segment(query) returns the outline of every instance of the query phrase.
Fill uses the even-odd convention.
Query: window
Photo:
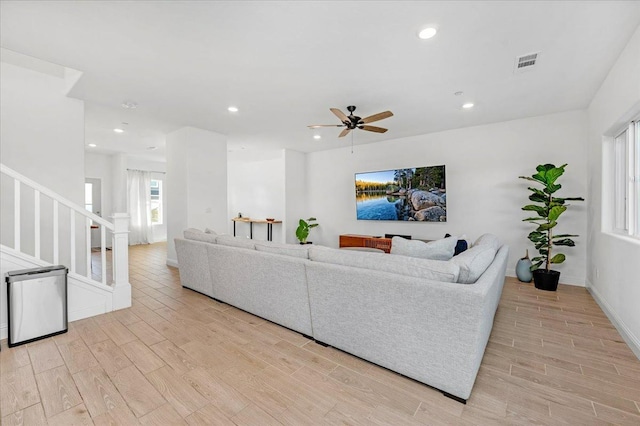
[[[613,149],[614,161],[613,165],[614,201],[614,220],[613,227],[615,232],[640,238],[640,120],[634,120],[624,129],[617,134],[613,142]]]
[[[85,209],[89,211],[89,212],[93,212],[93,184],[91,183],[85,183]]]
[[[152,179],[150,192],[151,198],[150,206],[151,210],[151,220],[152,224],[163,224],[162,205],[162,181],[160,180]]]

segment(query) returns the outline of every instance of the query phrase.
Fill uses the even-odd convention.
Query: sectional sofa
[[[183,238],[175,240],[182,285],[313,338],[319,343],[337,348],[441,390],[446,395],[463,402],[469,398],[493,324],[493,320],[504,282],[509,247],[498,244],[496,237],[483,237],[470,249],[449,261],[423,259],[391,254],[352,251],[316,246],[289,245],[206,233],[189,229]]]

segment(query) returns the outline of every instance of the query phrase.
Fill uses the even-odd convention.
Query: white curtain
[[[135,170],[128,170],[127,186],[128,194],[127,201],[128,213],[130,217],[129,245],[144,244],[149,244],[152,240],[152,228],[151,223],[150,196],[150,172]]]

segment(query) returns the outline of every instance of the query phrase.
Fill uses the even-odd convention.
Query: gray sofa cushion
[[[255,242],[250,239],[239,237],[235,237],[231,235],[218,235],[214,236],[217,244],[248,249],[255,250]]]
[[[459,266],[451,262],[426,259],[421,259],[404,256],[392,256],[382,253],[374,253],[334,249],[320,246],[309,247],[309,258],[313,261],[369,269],[413,277],[446,282],[456,282],[460,271]]]
[[[433,260],[449,260],[453,257],[457,241],[457,237],[450,237],[429,242],[425,242],[417,240],[410,240],[400,237],[393,237],[392,240],[391,254],[400,255]]]
[[[457,282],[467,284],[474,284],[492,262],[496,254],[496,250],[489,244],[484,245],[476,245],[453,258],[450,262],[459,266],[460,270]]]
[[[184,238],[187,239],[204,242],[211,243],[216,243],[216,235],[206,233],[198,229],[194,228],[190,228],[183,231]]]
[[[218,235],[219,234],[215,231],[209,228],[205,228],[205,231],[204,232],[208,234]]]
[[[308,252],[308,246],[306,245],[285,244],[279,243],[275,243],[267,241],[255,242],[255,249],[259,251],[295,257],[305,259],[309,259]]]
[[[492,248],[497,252],[500,248],[501,244],[497,236],[488,233],[480,236],[475,242],[472,246],[488,246]]]

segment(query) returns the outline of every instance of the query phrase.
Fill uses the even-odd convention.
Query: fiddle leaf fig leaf
[[[565,206],[553,206],[549,211],[548,218],[551,222],[555,222],[564,211],[566,211],[567,207]]]
[[[565,260],[565,255],[561,253],[558,253],[550,259],[550,263],[555,264],[559,264],[564,262]]]

